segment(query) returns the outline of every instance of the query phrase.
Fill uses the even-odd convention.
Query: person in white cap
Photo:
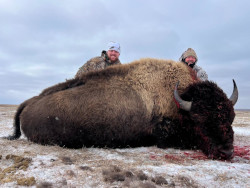
[[[197,75],[197,76],[201,81],[205,81],[208,80],[208,76],[206,72],[199,66],[196,65],[198,60],[198,58],[195,52],[192,48],[189,48],[184,52],[183,53],[179,59],[179,61],[183,62],[184,63],[190,67],[194,70],[196,71]]]
[[[121,63],[119,59],[119,58],[121,50],[120,48],[120,44],[116,42],[109,42],[107,46],[107,51],[103,50],[101,54],[101,56],[99,56],[92,58],[89,60],[81,67],[79,69],[75,76],[75,78],[79,77],[83,74],[88,73],[86,72],[93,71],[103,69],[104,69],[109,66],[122,64]]]

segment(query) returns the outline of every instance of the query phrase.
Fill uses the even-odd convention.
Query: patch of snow
[[[246,136],[250,136],[250,132],[249,127],[233,127],[234,133],[238,135]]]

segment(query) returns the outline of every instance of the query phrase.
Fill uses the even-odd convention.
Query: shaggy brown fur
[[[40,95],[41,96],[49,95],[56,92],[76,87],[87,84],[90,85],[96,82],[100,83],[105,82],[114,84],[116,82],[121,82],[122,86],[127,85],[135,90],[145,103],[147,108],[147,110],[151,112],[155,104],[160,108],[158,114],[162,114],[166,115],[170,117],[176,117],[177,112],[177,108],[173,100],[173,90],[177,82],[181,80],[179,87],[179,92],[182,93],[184,89],[189,85],[193,83],[198,81],[195,72],[187,66],[182,63],[178,63],[174,61],[170,60],[157,59],[145,58],[133,62],[129,64],[125,64],[120,66],[108,67],[107,69],[93,72],[83,75],[78,79],[73,79],[56,85],[48,88],[43,91]]]
[[[192,87],[197,80],[194,76],[194,72],[185,65],[174,61],[153,59],[148,58],[139,60],[129,64],[118,66],[110,67],[106,69],[86,74],[79,78],[69,80],[46,89],[38,96],[28,100],[21,104],[15,116],[15,133],[8,139],[17,139],[20,135],[20,128],[19,115],[24,134],[32,141],[43,144],[54,144],[74,148],[85,146],[111,147],[144,146],[156,144],[163,146],[162,141],[167,138],[176,138],[183,133],[185,126],[190,127],[194,124],[188,115],[179,113],[173,98],[173,92],[175,84],[180,80],[179,91],[181,94],[188,86]],[[175,124],[169,128],[165,120],[168,119]],[[185,122],[181,121],[181,116],[187,119],[188,125],[182,126]],[[204,153],[209,155],[211,153],[204,148]],[[167,131],[159,131],[159,126],[163,129]],[[196,142],[191,144],[196,145],[200,141],[196,140]],[[209,132],[212,141],[215,139]],[[206,124],[208,120],[205,120],[201,123]],[[199,95],[197,90],[194,97]],[[222,103],[228,100],[223,98]],[[207,106],[202,106],[205,111]],[[193,130],[189,130],[189,132],[193,134]],[[176,126],[178,131],[173,130]],[[203,100],[202,97],[198,100]]]
[[[164,148],[169,147],[192,148],[200,148],[209,158],[220,159],[229,159],[233,157],[233,139],[234,133],[231,125],[234,119],[235,115],[232,103],[218,86],[212,82],[207,81],[198,83],[189,86],[181,96],[185,100],[193,102],[191,112],[180,110],[179,115],[179,119],[172,120],[168,118],[164,118],[164,120],[158,124],[154,130],[154,135],[160,135],[157,140],[158,146]]]

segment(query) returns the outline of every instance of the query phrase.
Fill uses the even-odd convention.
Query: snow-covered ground
[[[235,158],[231,161],[221,161],[208,159],[199,151],[168,149],[160,149],[156,147],[146,147],[123,149],[107,149],[93,148],[71,149],[62,148],[57,146],[43,146],[29,142],[23,136],[19,139],[14,141],[10,141],[0,138],[0,187],[36,187],[40,188],[51,187],[95,187],[99,188],[122,187],[146,188],[163,187],[228,187],[226,188],[234,187],[245,188],[250,187],[250,111],[236,111],[236,117],[233,124],[233,128],[235,132]],[[16,106],[0,105],[0,137],[6,136],[12,133],[12,124]]]

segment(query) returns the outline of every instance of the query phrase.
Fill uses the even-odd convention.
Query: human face
[[[189,67],[190,65],[195,63],[196,62],[196,58],[192,56],[187,56],[189,57],[185,58],[185,64],[186,62]]]
[[[109,60],[110,58],[111,63],[112,63],[116,62],[119,58],[119,54],[120,56],[119,52],[118,52],[114,50],[108,50],[107,53]]]

